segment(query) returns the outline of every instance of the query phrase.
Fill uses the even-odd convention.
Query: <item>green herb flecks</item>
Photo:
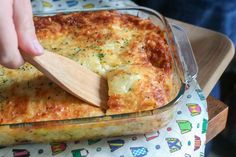
[[[67,41],[63,41],[62,44],[64,45],[68,45],[70,43]]]
[[[52,51],[57,52],[61,51],[62,49],[63,48],[54,47],[50,49],[52,49]]]
[[[8,82],[8,79],[4,78],[2,79],[2,83],[4,83]]]
[[[98,53],[97,56],[101,61],[103,59],[105,55],[102,53]]]
[[[68,56],[69,58],[74,60],[75,62],[76,60],[75,56],[77,56],[77,54],[81,51],[82,51],[84,50],[78,47],[77,48],[73,48],[73,50],[71,54],[68,54]]]
[[[129,44],[129,40],[128,39],[124,39],[124,46],[128,46]]]
[[[93,50],[101,52],[102,50],[103,49],[99,46],[95,45],[92,45],[88,47],[92,49],[93,49]]]
[[[129,45],[130,41],[127,39],[121,39],[123,40],[123,44],[119,47],[122,49],[125,48]]]

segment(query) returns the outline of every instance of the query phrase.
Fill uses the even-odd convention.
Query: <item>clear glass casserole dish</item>
[[[183,94],[187,83],[197,76],[197,67],[191,47],[187,37],[183,30],[178,26],[169,24],[163,16],[153,10],[142,7],[133,7],[129,8],[104,8],[85,10],[83,12],[94,12],[104,10],[116,10],[122,13],[134,15],[144,19],[150,19],[154,24],[159,26],[163,30],[165,31],[165,37],[169,47],[169,52],[171,54],[175,67],[175,76],[178,84],[178,91],[175,98],[167,104],[162,107],[152,110],[135,113],[130,113],[115,115],[109,115],[97,117],[57,120],[51,121],[33,122],[9,124],[0,124],[0,146],[16,144],[40,142],[55,142],[87,139],[134,134],[140,134],[154,131],[166,126],[173,116],[174,112],[178,106],[176,104]],[[47,16],[62,13],[62,11],[49,13],[36,13],[37,16]],[[64,14],[75,12],[82,12],[74,9],[73,11],[63,11]]]

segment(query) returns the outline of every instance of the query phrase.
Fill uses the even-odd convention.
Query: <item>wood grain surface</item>
[[[221,102],[222,101],[217,100],[214,98],[210,96],[207,98],[208,108],[208,112],[209,118],[208,129],[206,139],[206,143],[210,141],[211,140],[226,127],[227,118],[228,114],[228,106]]]
[[[190,40],[193,50],[199,69],[198,76],[197,78],[199,83],[201,87],[204,91],[206,95],[209,95],[210,91],[211,91],[218,80],[234,56],[235,50],[234,46],[232,42],[229,38],[222,34],[211,30],[195,26],[189,24],[174,20],[168,20],[172,23],[173,23],[177,24],[186,30],[186,32]]]
[[[207,133],[206,142],[208,142],[212,139],[224,129],[226,125],[228,112],[228,107],[223,103],[217,100],[210,96],[208,96],[211,91],[216,83],[219,79],[234,56],[235,50],[234,46],[232,42],[229,38],[222,34],[206,29],[198,27],[175,20],[169,19],[169,21],[179,25],[185,29],[191,43],[196,60],[197,61],[199,70],[197,79],[201,87],[205,93],[207,97],[209,120],[208,129]]]
[[[108,97],[107,93],[108,93],[107,81],[97,74],[85,68],[76,62],[63,56],[44,50],[44,54],[39,56],[35,56],[33,57],[25,55],[24,59],[36,67],[40,71],[45,75],[52,81],[58,85],[63,89],[73,95],[89,103],[102,108],[105,108],[105,104],[107,103]]]

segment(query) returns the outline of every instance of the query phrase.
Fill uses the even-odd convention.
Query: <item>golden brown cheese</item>
[[[170,80],[167,76],[162,69],[155,68],[150,65],[130,65],[121,67],[112,71],[108,72],[109,97],[108,104],[110,108],[108,109],[107,114],[116,114],[123,113],[132,112],[136,111],[137,112],[145,110],[150,110],[162,106],[170,100],[169,92],[165,89],[165,85],[167,85],[169,80]]]
[[[0,123],[17,123],[26,122],[43,121],[50,120],[69,119],[81,117],[87,117],[104,115],[103,111],[100,109],[89,105],[77,99],[64,91],[59,87],[53,83],[32,66],[28,64],[26,64],[17,70],[12,70],[1,67],[0,70],[1,75],[0,80],[1,85],[0,88]]]
[[[163,32],[159,27],[152,24],[150,20],[145,20],[131,15],[123,14],[113,11],[100,11],[98,12],[89,12],[77,13],[44,17],[34,17],[36,32],[39,39],[44,48],[62,55],[74,60],[85,67],[99,74],[108,80],[109,92],[108,108],[105,114],[115,114],[144,111],[163,106],[171,100],[175,95],[173,84],[173,64]],[[66,93],[56,85],[49,80],[28,63],[17,70],[11,70],[1,67],[0,75],[0,123],[11,123],[66,119],[104,115],[104,111],[98,108],[87,104]]]

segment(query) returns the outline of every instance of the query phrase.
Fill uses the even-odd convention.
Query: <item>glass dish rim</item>
[[[38,121],[32,122],[9,123],[0,124],[0,127],[8,126],[11,128],[34,127],[35,126],[43,126],[55,124],[57,125],[64,124],[82,124],[89,123],[106,121],[113,120],[118,120],[130,118],[140,118],[146,116],[151,116],[156,114],[161,111],[169,108],[175,105],[183,95],[185,91],[185,88],[186,84],[182,81],[184,80],[180,79],[180,87],[175,98],[166,104],[158,108],[153,109],[151,110],[147,110],[139,112],[127,113],[111,115],[106,115],[90,117],[85,117],[69,119],[55,120]],[[122,10],[126,11],[129,10],[142,11],[146,12],[155,16],[161,20],[165,28],[166,28],[171,31],[169,24],[165,18],[164,16],[154,10],[153,10],[149,8],[137,6],[138,7],[111,7],[97,8],[87,9],[79,10],[81,9],[66,10],[62,10],[46,12],[34,12],[34,16],[51,16],[57,14],[65,14],[79,12],[104,11],[102,10]],[[171,33],[173,34],[172,30]]]

